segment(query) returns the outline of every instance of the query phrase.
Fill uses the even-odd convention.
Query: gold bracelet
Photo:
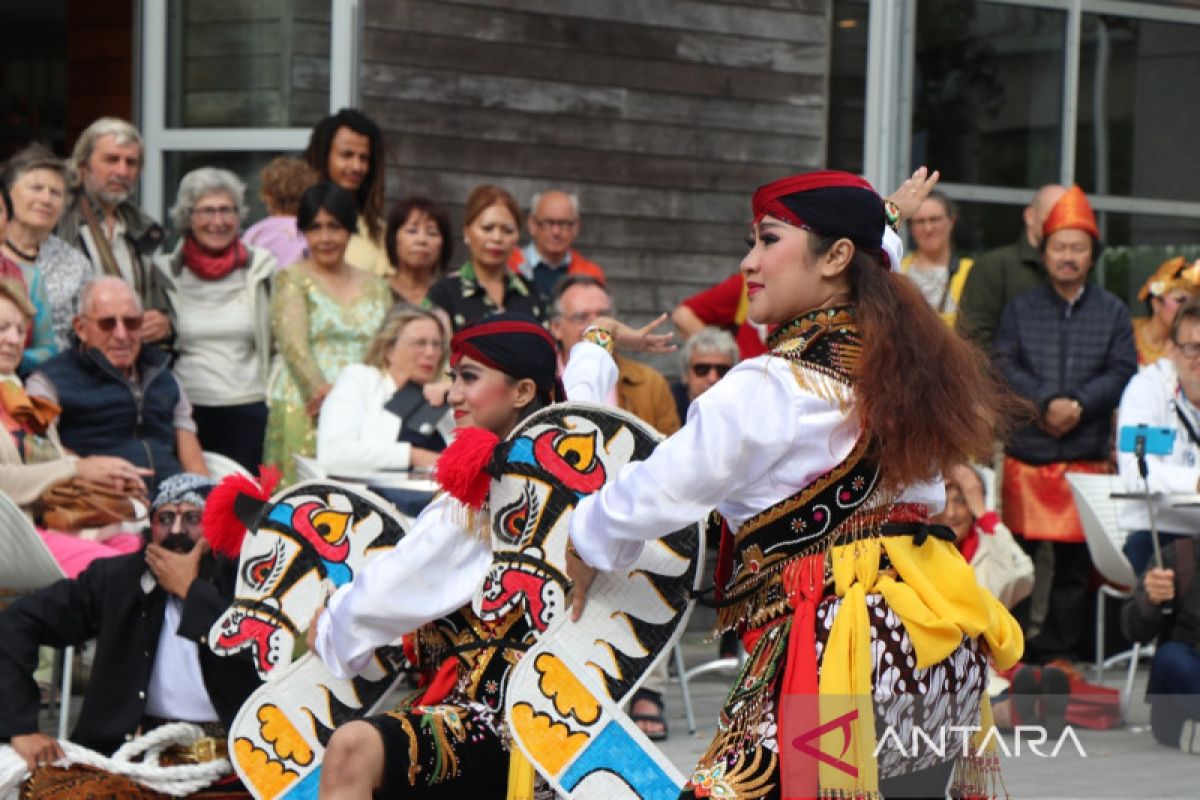
[[[612,334],[610,330],[595,325],[591,325],[585,329],[582,335],[582,339],[597,345],[603,348],[611,355],[614,350],[614,342]]]
[[[899,206],[893,201],[885,198],[884,202],[886,219],[888,226],[892,228],[894,232],[899,233],[899,226],[901,219],[901,214]]]

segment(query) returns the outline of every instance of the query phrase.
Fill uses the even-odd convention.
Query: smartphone
[[[1119,433],[1119,451],[1131,453],[1136,452],[1138,437],[1144,437],[1145,443],[1145,454],[1150,455],[1170,455],[1173,450],[1176,432],[1173,428],[1137,425],[1135,426],[1123,426]]]

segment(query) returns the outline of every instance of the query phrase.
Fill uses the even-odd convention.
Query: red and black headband
[[[465,356],[517,379],[530,379],[553,400],[564,400],[565,395],[558,377],[558,365],[556,345],[549,333],[533,318],[522,314],[503,313],[486,317],[461,329],[451,339],[451,363],[456,364]]]
[[[887,221],[883,200],[865,179],[847,172],[828,170],[790,176],[759,187],[752,197],[752,207],[755,223],[768,215],[822,235],[848,238],[858,247],[875,252],[881,251],[883,231]]]

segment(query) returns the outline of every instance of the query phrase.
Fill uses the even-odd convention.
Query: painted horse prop
[[[212,647],[220,653],[250,648],[267,682],[245,703],[230,732],[230,759],[256,798],[316,797],[321,754],[336,725],[378,710],[408,668],[430,669],[447,658],[457,659],[458,689],[505,719],[515,745],[555,791],[572,798],[659,798],[676,796],[685,779],[619,708],[681,634],[702,572],[703,537],[698,523],[648,544],[631,570],[598,575],[580,624],[569,623],[565,561],[568,517],[580,498],[597,490],[627,462],[645,459],[661,437],[630,414],[605,407],[571,403],[552,406],[528,417],[490,458],[489,516],[476,520],[490,528],[494,562],[470,605],[406,638],[410,660],[399,642],[377,650],[371,670],[349,682],[333,678],[315,656],[306,655],[289,665],[295,637],[301,636],[329,589],[353,579],[373,554],[393,545],[404,535],[405,521],[380,497],[328,482],[309,482],[281,492],[255,514],[242,550],[237,600],[212,631]],[[410,698],[395,713],[421,708]]]

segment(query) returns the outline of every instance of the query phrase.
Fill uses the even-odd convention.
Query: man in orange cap
[[[1090,563],[1082,530],[1065,472],[1109,472],[1113,415],[1126,384],[1137,368],[1129,311],[1119,298],[1087,281],[1101,246],[1095,216],[1082,190],[1073,186],[1054,205],[1043,224],[1041,251],[1047,282],[1013,297],[1004,310],[993,346],[995,362],[1014,390],[1037,407],[1038,421],[1013,431],[1007,440],[1003,487],[1003,520],[1032,555],[1044,541],[1053,548],[1053,575],[1038,574],[1038,582],[1050,582],[1050,598],[1042,623],[1028,619],[1029,609],[1016,609],[1026,626],[1026,660],[1036,663],[1073,659],[1080,654],[1085,623]]]

